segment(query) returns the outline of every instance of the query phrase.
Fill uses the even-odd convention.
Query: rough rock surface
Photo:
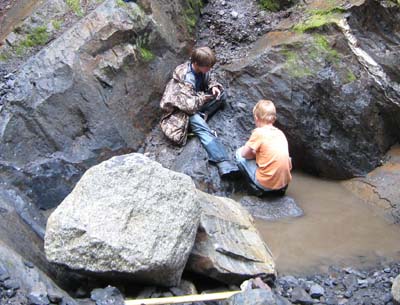
[[[165,85],[173,69],[187,52],[190,44],[189,28],[184,13],[186,2],[178,0],[167,4],[148,0],[148,7],[142,7],[132,1],[128,3],[108,0],[59,38],[53,41],[27,62],[12,79],[12,88],[3,99],[4,104],[0,110],[0,125],[2,129],[0,137],[0,147],[1,162],[9,168],[7,183],[17,184],[42,208],[55,207],[66,195],[87,168],[101,161],[102,155],[108,156],[138,149],[147,133],[157,122],[160,114],[158,104]],[[47,193],[46,198],[40,195],[41,191],[30,185],[28,176],[34,177]],[[52,184],[50,176],[57,176],[61,179],[56,187]]]
[[[257,289],[253,289],[236,294],[225,301],[221,302],[222,305],[275,305],[279,304],[276,299],[277,298],[271,290]],[[281,303],[285,305],[288,303]]]
[[[387,81],[388,74],[374,75],[367,64],[360,64],[361,59],[354,49],[353,43],[357,33],[349,35],[349,31],[335,27],[331,27],[324,31],[308,31],[300,34],[289,30],[296,24],[292,22],[286,30],[271,32],[259,39],[249,52],[249,56],[223,67],[231,93],[236,98],[232,105],[233,123],[227,126],[227,130],[235,130],[239,142],[244,142],[252,124],[251,108],[260,98],[267,98],[276,102],[278,116],[277,126],[284,131],[288,139],[295,166],[300,167],[309,172],[332,178],[346,178],[365,174],[380,164],[382,156],[399,138],[395,131],[400,127],[392,118],[399,116],[400,106],[395,102],[399,97],[398,85],[392,81]],[[359,29],[366,37],[370,29]],[[376,10],[386,11],[384,7],[377,5]],[[393,28],[394,39],[400,34]],[[366,1],[364,6],[371,5],[370,1]]]
[[[45,253],[50,262],[66,265],[70,268],[100,274],[112,273],[133,280],[168,286],[178,285],[189,254],[193,245],[200,217],[200,210],[195,193],[194,184],[188,176],[168,170],[140,154],[131,154],[112,158],[88,170],[68,197],[61,203],[48,219],[45,238]]]
[[[400,147],[396,144],[388,153],[385,157],[383,165],[375,169],[364,177],[356,178],[343,182],[343,185],[362,199],[370,204],[377,206],[384,209],[388,220],[393,223],[400,223],[400,188],[397,186],[400,185]]]
[[[195,244],[189,258],[187,265],[188,269],[226,283],[240,284],[244,280],[257,275],[269,279],[275,277],[275,265],[271,253],[261,238],[257,230],[254,226],[252,217],[240,204],[230,199],[222,197],[216,197],[199,191],[199,200],[202,210],[200,223]]]
[[[0,249],[1,253],[0,260],[0,304],[15,305],[27,305],[33,304],[37,305],[46,304],[57,304],[63,301],[63,304],[69,304],[73,305],[77,304],[66,292],[62,290],[45,274],[41,270],[34,266],[32,262],[28,261],[12,249],[0,241]],[[55,302],[56,298],[59,301]]]
[[[254,217],[255,217],[267,220],[278,220],[283,218],[292,217],[299,217],[304,215],[303,211],[298,205],[294,199],[288,196],[278,197],[270,197],[260,198],[253,196],[245,196],[239,201],[250,213]]]

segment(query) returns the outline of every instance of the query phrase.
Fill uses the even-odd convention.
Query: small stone
[[[107,287],[103,289],[97,288],[99,289],[94,289],[91,293],[91,299],[95,301],[96,301],[96,305],[106,305],[110,304],[117,305],[123,305],[125,304],[123,295],[121,293],[117,288],[111,286],[107,286]],[[157,296],[157,297],[161,297],[161,293]],[[172,296],[171,292],[169,294]]]
[[[385,268],[384,271],[386,273],[390,273],[391,272],[391,268]]]
[[[19,283],[17,281],[9,279],[9,280],[4,281],[3,286],[7,289],[9,289],[18,290],[20,287]]]
[[[364,279],[360,280],[357,281],[360,288],[367,288],[368,286],[368,280],[362,280]]]
[[[225,12],[224,10],[220,10],[218,13],[218,15],[222,16],[226,13]]]
[[[310,297],[305,290],[299,287],[295,287],[292,292],[291,301],[292,302],[296,304],[310,305],[314,304],[314,300]]]
[[[338,302],[336,298],[334,297],[330,297],[326,299],[325,302],[326,305],[338,305]]]
[[[354,295],[353,294],[351,290],[347,290],[344,294],[344,297],[346,298],[350,298]]]
[[[231,16],[233,19],[237,19],[239,14],[235,11],[233,11],[231,12]]]
[[[48,295],[37,291],[33,291],[28,295],[29,305],[46,305],[50,304],[50,302],[47,296]]]
[[[282,277],[279,281],[283,284],[287,283],[290,287],[293,287],[298,286],[299,283],[297,279],[294,277],[290,275]]]
[[[315,284],[311,286],[310,291],[310,296],[317,299],[324,295],[325,291],[323,287],[317,284]]]
[[[0,282],[3,282],[9,279],[10,277],[8,273],[6,272],[2,274],[0,274]]]
[[[49,299],[51,303],[59,304],[63,299],[63,295],[57,292],[53,291],[49,292],[48,293],[48,299]]]
[[[10,46],[14,46],[18,44],[19,37],[18,36],[20,35],[18,35],[13,32],[12,32],[7,36],[6,41]]]
[[[393,299],[392,295],[390,293],[386,293],[383,297],[383,301],[385,305],[386,304],[392,301]]]
[[[343,283],[347,290],[354,290],[357,286],[358,288],[358,284],[357,277],[353,274],[348,274],[350,275],[346,275],[343,280]]]
[[[16,290],[12,289],[7,289],[5,293],[8,298],[13,298],[16,294]]]
[[[24,261],[24,265],[27,267],[32,269],[33,267],[34,269],[34,264],[33,263],[28,261]]]

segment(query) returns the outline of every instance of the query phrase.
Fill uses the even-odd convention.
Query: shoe
[[[227,177],[236,176],[240,174],[240,171],[237,165],[232,161],[224,161],[217,163],[218,170],[221,177]]]

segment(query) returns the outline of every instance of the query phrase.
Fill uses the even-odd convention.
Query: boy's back
[[[255,129],[246,145],[251,148],[256,152],[256,163],[258,164],[258,168],[256,172],[256,177],[260,184],[269,189],[279,189],[287,185],[291,180],[291,176],[290,171],[291,167],[287,140],[283,132],[274,126],[264,126]]]

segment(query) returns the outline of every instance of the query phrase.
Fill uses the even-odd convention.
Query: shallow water
[[[306,214],[302,217],[271,222],[263,220],[256,220],[257,227],[274,256],[278,273],[283,274],[305,274],[319,272],[325,272],[330,265],[341,267],[367,267],[382,263],[400,260],[400,225],[391,224],[386,220],[382,209],[367,203],[356,197],[339,182],[323,180],[300,173],[294,173],[292,182],[286,194],[293,197]]]

